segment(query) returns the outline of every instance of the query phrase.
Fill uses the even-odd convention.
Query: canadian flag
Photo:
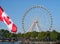
[[[17,32],[17,28],[15,24],[14,24],[10,18],[4,11],[0,5],[0,21],[4,22],[7,26],[12,32]]]

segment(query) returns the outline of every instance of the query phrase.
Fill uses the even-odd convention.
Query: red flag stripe
[[[0,5],[0,21],[3,21],[2,14],[4,11]]]
[[[6,21],[6,22],[8,25],[11,24],[10,18],[7,16],[2,18]]]
[[[15,24],[12,24],[12,30],[10,31],[14,32],[18,31],[16,30],[17,28]]]
[[[16,26],[9,17],[7,14],[6,16],[6,14],[2,8],[0,6],[0,21],[2,21],[6,24],[9,29],[11,29],[12,32],[17,32],[17,27]]]

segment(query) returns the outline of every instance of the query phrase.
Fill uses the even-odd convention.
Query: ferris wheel
[[[44,16],[47,16],[48,14],[49,20],[50,24],[49,22],[49,27],[47,26],[49,31],[50,29],[51,31],[52,25],[52,21],[53,23],[52,16],[49,10],[43,6],[40,6],[36,5],[38,6],[33,6],[27,10],[24,14],[22,18],[22,28],[24,33],[28,30],[25,30],[25,25],[24,27],[25,23],[25,19],[28,14],[31,10],[33,10],[37,8],[42,9],[42,11],[46,11],[44,12],[43,13],[47,12],[45,13],[48,13]],[[46,20],[45,17],[44,19]],[[32,27],[34,27],[33,25]],[[39,13],[40,13],[40,12],[39,11]],[[35,14],[35,16],[36,16],[36,15]],[[41,17],[41,16],[40,15],[40,17]],[[48,18],[47,17],[47,19],[48,19]],[[40,26],[41,26],[41,25],[40,24]]]

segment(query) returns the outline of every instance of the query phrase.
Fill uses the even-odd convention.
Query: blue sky
[[[60,19],[60,0],[0,0],[0,6],[2,6],[3,9],[5,10],[6,13],[8,14],[8,16],[10,16],[10,17],[17,26],[18,27],[18,32],[22,32],[22,24],[21,23],[22,23],[22,17],[24,14],[31,6],[34,6],[34,5],[41,5],[47,8],[50,12],[52,14],[53,17],[53,27],[52,27],[52,31],[54,29],[60,32],[60,20],[59,19]],[[26,18],[25,18],[25,28],[27,28],[26,30],[29,28],[29,25],[31,25],[33,22],[32,22],[33,20],[32,19],[35,19],[33,18],[33,15],[30,15],[30,14],[35,14],[35,16],[34,17],[36,17],[36,16],[39,17],[40,20],[41,20],[41,17],[39,17],[39,15],[36,15],[36,14],[40,14],[40,13],[36,13],[36,14],[34,12],[36,12],[36,10],[34,9],[32,10],[32,12],[30,11],[29,15],[26,16]],[[0,22],[0,28],[8,29],[7,26],[3,22]],[[48,15],[45,15],[46,16],[48,17],[46,19],[44,18],[44,15],[42,19],[45,19],[46,20],[48,19],[49,20],[49,16]],[[43,27],[43,26],[41,26],[42,25],[44,24],[44,22],[43,23],[42,22],[40,26]],[[49,24],[49,21],[46,22],[47,24]],[[41,11],[37,9],[37,11]],[[49,25],[46,26],[47,28]],[[30,20],[32,20],[30,21]],[[28,25],[26,26],[26,25]],[[27,27],[28,26],[28,28]],[[34,10],[35,10],[35,11]],[[34,11],[34,12],[33,11]],[[42,13],[41,14],[42,14]],[[28,23],[28,24],[27,24]],[[45,29],[44,30],[45,30]]]

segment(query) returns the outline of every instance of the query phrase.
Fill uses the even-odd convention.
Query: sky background
[[[18,27],[18,31],[17,32],[23,32],[23,30],[22,30],[22,17],[26,11],[32,6],[35,6],[35,5],[40,5],[40,6],[43,6],[46,7],[50,12],[52,14],[52,17],[53,17],[53,27],[52,27],[52,30],[55,30],[60,32],[60,0],[0,0],[0,6],[2,6],[2,7],[4,10],[8,14],[8,16],[10,16],[11,19],[12,19],[12,20],[16,25]],[[44,12],[44,10],[41,10],[41,9],[40,10],[37,8],[37,9],[34,9],[27,14],[30,14],[26,16],[24,21],[25,22],[25,30],[27,30],[33,22],[33,21],[36,17],[38,17],[39,22],[41,22],[41,23],[39,23],[40,27],[43,28],[43,30],[47,30],[49,26],[50,22],[49,20],[51,20],[49,19],[49,16],[46,11]],[[0,22],[0,28],[3,28],[3,29],[8,29],[7,26],[3,22]],[[46,14],[46,15],[41,15],[41,14]],[[44,29],[43,27],[46,27],[46,29]],[[40,14],[39,12],[41,12]],[[27,26],[29,27],[27,28]],[[40,11],[38,12],[38,11]],[[37,14],[39,14],[37,15]],[[44,19],[42,20],[42,19]],[[31,14],[31,15],[30,15]],[[45,21],[46,21],[46,22]],[[48,24],[48,25],[47,25]]]

